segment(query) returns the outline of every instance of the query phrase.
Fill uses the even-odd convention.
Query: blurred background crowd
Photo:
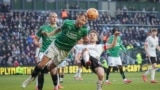
[[[46,24],[47,24],[48,20],[47,22],[48,15],[50,11],[45,11],[17,10],[13,10],[10,8],[12,7],[7,4],[0,4],[0,48],[0,66],[17,66],[21,65],[26,66],[31,66],[35,65],[35,50],[36,48],[33,42],[35,35],[41,25]],[[144,8],[143,9],[138,11],[133,7],[128,7],[124,5],[121,7],[116,8],[116,10],[115,15],[111,15],[107,10],[99,10],[99,14],[100,14],[98,19],[94,21],[88,21],[87,27],[88,25],[89,30],[96,30],[99,34],[99,42],[97,43],[105,43],[104,38],[107,36],[111,35],[111,30],[115,27],[120,28],[118,29],[122,32],[121,37],[123,41],[123,43],[127,50],[127,55],[122,54],[122,56],[124,64],[136,64],[140,54],[142,61],[142,63],[145,63],[145,54],[143,48],[143,46],[145,39],[149,34],[150,29],[153,27],[159,28],[157,29],[160,30],[160,15],[154,11],[157,9],[153,7],[152,9]],[[58,25],[61,25],[64,19],[72,19],[74,20],[76,18],[77,14],[84,11],[80,6],[76,5],[75,6],[74,8],[73,6],[68,9],[64,9],[59,13],[58,13],[60,17],[59,18]],[[64,16],[63,13],[67,13]],[[157,36],[160,37],[160,35]],[[157,59],[160,60],[160,58]]]

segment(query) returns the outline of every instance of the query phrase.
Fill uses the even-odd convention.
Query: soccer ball
[[[93,8],[89,8],[86,12],[86,14],[88,18],[88,20],[94,20],[98,18],[99,14],[97,9]]]

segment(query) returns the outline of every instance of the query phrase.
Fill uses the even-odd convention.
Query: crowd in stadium
[[[26,66],[31,65],[35,65],[35,46],[33,43],[33,39],[40,26],[47,22],[47,13],[42,11],[11,11],[8,13],[1,13],[0,16],[0,48],[0,66],[14,66],[21,65]],[[89,25],[90,30],[94,29],[98,31],[100,36],[100,42],[103,43],[103,36],[111,34],[111,30],[114,26],[115,25],[119,25],[119,28],[122,33],[121,37],[126,48],[127,48],[128,45],[131,45],[136,48],[137,47],[142,47],[144,40],[148,34],[150,28],[146,26],[149,25],[160,25],[160,18],[155,13],[139,12],[124,12],[126,11],[122,9],[118,9],[115,16],[111,16],[108,12],[99,12],[101,13],[98,20],[93,21],[89,21],[88,25]],[[71,11],[69,14],[69,19],[75,19],[77,11]],[[139,25],[137,26],[124,26],[119,24],[123,24],[127,25],[132,24]],[[102,24],[106,24],[107,25],[102,25]],[[61,20],[62,19],[58,20],[61,21]]]

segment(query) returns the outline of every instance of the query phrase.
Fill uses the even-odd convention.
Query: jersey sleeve
[[[43,27],[40,27],[40,28],[36,34],[36,36],[40,38],[41,36],[42,38],[42,34],[41,33],[43,29]]]
[[[122,40],[121,39],[120,37],[120,45],[121,49],[125,52],[127,51],[123,44]]]
[[[145,41],[144,45],[148,45],[149,41],[149,37],[147,37]]]
[[[113,36],[110,36],[107,43],[110,44],[111,44],[113,40]]]

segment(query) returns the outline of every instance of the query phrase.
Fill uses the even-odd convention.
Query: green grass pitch
[[[160,90],[160,83],[152,84],[149,81],[145,83],[143,82],[141,77],[142,73],[137,73],[138,72],[134,73],[125,73],[127,77],[128,78],[132,80],[133,82],[129,84],[124,84],[121,77],[119,73],[111,73],[110,76],[110,81],[113,83],[110,85],[103,85],[103,90]],[[96,84],[97,78],[95,74],[82,74],[84,80],[82,81],[78,81],[74,80],[73,75],[74,74],[65,74],[64,82],[61,84],[65,87],[64,88],[60,90],[96,90]],[[6,76],[0,76],[0,90],[35,90],[35,82],[31,83],[29,86],[24,89],[21,88],[21,82],[25,80],[29,75],[11,75]],[[50,75],[48,74],[46,74],[45,77],[44,89],[42,90],[53,90],[53,87]],[[156,78],[159,82],[160,80],[160,74],[158,71],[156,74]],[[150,78],[150,76],[148,76],[148,81]]]

